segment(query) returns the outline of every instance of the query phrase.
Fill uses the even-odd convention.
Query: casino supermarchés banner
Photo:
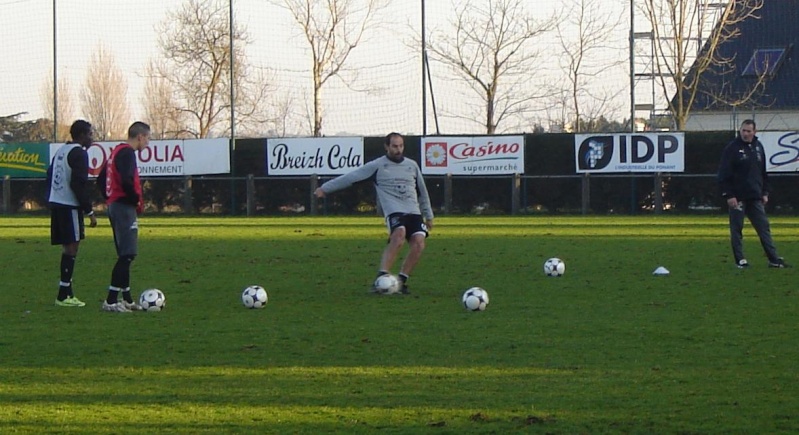
[[[456,175],[498,175],[524,173],[524,136],[483,136],[443,137],[423,137],[421,141],[422,163],[421,169],[424,174],[439,175],[449,174]]]

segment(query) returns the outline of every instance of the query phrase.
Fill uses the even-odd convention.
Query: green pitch
[[[799,355],[797,269],[769,270],[753,231],[747,227],[745,245],[752,268],[740,272],[730,260],[725,217],[609,217],[439,218],[410,284],[412,296],[377,296],[367,294],[385,238],[381,218],[193,218],[144,216],[140,221],[140,254],[132,269],[134,294],[155,286],[166,294],[167,308],[161,313],[107,313],[99,311],[115,258],[110,230],[104,217],[82,244],[74,278],[76,295],[89,304],[83,308],[54,307],[60,248],[50,246],[48,219],[0,217],[0,433],[398,433],[464,434],[473,433],[796,433],[799,429]],[[779,251],[790,262],[799,263],[799,217],[774,217],[771,225]],[[491,302],[485,312],[468,312],[459,304],[462,292],[473,285],[486,288]],[[239,293],[249,284],[265,286],[270,302],[263,310],[245,310]],[[541,267],[554,255],[567,262],[564,278],[546,278]],[[651,276],[657,265],[671,270],[669,277]]]

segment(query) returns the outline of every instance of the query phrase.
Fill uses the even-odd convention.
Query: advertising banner
[[[45,178],[49,162],[49,148],[47,143],[0,143],[0,178],[7,176],[14,178]]]
[[[782,132],[758,132],[757,136],[763,145],[765,149],[767,172],[794,172],[799,171],[799,132],[795,131],[784,131]]]
[[[680,132],[662,133],[599,134],[575,134],[575,165],[577,173],[603,173],[626,172],[645,173],[668,172],[684,172],[684,162],[685,146],[684,133]]]
[[[421,152],[422,170],[423,174],[438,175],[450,174],[455,175],[496,175],[524,173],[524,136],[480,136],[478,137],[423,137],[421,143]]]
[[[363,165],[364,161],[364,143],[362,137],[330,137],[328,138],[289,138],[267,139],[266,167],[267,175],[338,175],[346,173]]]
[[[222,174],[226,174],[230,172],[229,138],[218,138],[217,139],[157,140],[150,141],[149,146],[137,152],[137,157],[140,176],[145,177]],[[89,157],[89,176],[97,176],[104,165],[111,152],[120,142],[95,142],[87,150]],[[63,143],[51,143],[50,149],[51,156]]]

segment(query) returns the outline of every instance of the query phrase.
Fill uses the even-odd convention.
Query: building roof
[[[725,58],[733,58],[733,70],[722,71],[722,67],[714,66],[704,73],[698,93],[691,110],[729,111],[733,108],[727,102],[721,102],[712,95],[722,94],[728,101],[739,99],[750,92],[757,84],[760,78],[766,79],[749,102],[740,106],[742,108],[764,110],[788,110],[799,109],[799,64],[796,57],[796,51],[799,47],[799,33],[796,26],[799,21],[799,0],[764,0],[762,8],[755,13],[755,17],[748,18],[739,24],[740,35],[717,47],[719,55]]]

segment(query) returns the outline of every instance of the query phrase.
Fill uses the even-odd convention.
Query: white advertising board
[[[757,136],[763,145],[766,156],[767,172],[795,172],[799,171],[799,132],[795,131],[783,131],[781,132],[758,132]]]
[[[524,173],[524,136],[483,136],[473,137],[465,136],[463,137],[423,137],[421,141],[421,152],[422,170],[423,174],[440,175],[446,174],[459,175],[495,175]]]
[[[268,139],[267,144],[266,161],[267,175],[337,175],[346,173],[363,165],[364,161],[364,146],[362,137],[331,137],[327,138],[290,138]]]
[[[609,173],[628,172],[645,173],[668,172],[684,172],[684,162],[685,146],[684,133],[679,132],[663,133],[598,134],[575,134],[575,167],[577,173]]]
[[[225,138],[218,139],[154,140],[144,149],[137,151],[137,159],[141,177],[223,174],[230,173],[229,139]],[[113,150],[121,142],[95,142],[87,150],[89,157],[89,176],[97,176]],[[64,143],[50,143],[50,156]]]

